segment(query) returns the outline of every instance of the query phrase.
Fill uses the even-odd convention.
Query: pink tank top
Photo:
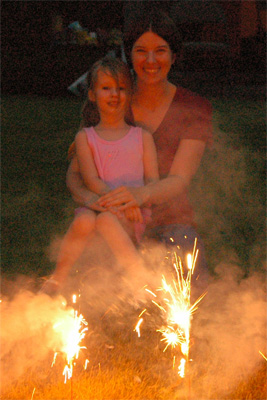
[[[93,127],[85,128],[88,143],[93,154],[94,161],[100,178],[110,187],[113,189],[122,185],[136,187],[144,185],[143,149],[142,128],[132,126],[124,137],[115,141],[108,141],[102,138],[98,135]],[[135,236],[138,243],[141,241],[147,223],[151,222],[151,209],[147,208],[142,208],[141,211],[144,219],[144,223],[134,223]]]
[[[122,185],[125,185],[135,187],[144,185],[143,150],[142,129],[139,127],[131,127],[126,135],[121,139],[113,141],[109,141],[102,138],[98,135],[93,127],[85,128],[89,146],[90,146],[99,176],[105,183],[113,189]]]

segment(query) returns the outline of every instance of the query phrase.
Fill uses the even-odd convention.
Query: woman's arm
[[[184,192],[190,184],[192,179],[198,168],[205,149],[206,143],[200,140],[184,139],[181,141],[169,173],[167,177],[157,182],[138,188],[133,188],[121,187],[116,189],[101,197],[100,198],[97,203],[103,207],[116,206],[122,210],[129,207],[138,205],[138,207],[148,202],[155,204],[159,204],[166,201],[171,198],[183,194]]]
[[[79,168],[82,178],[85,184],[90,190],[99,195],[102,195],[108,192],[111,189],[99,178],[98,174],[93,157],[93,155],[87,140],[86,132],[83,130],[76,135],[75,140],[75,145],[77,156]]]
[[[144,178],[145,184],[150,184],[159,180],[159,176],[157,159],[157,155],[156,148],[152,135],[148,132],[143,130],[143,156],[144,174]]]
[[[153,203],[158,204],[171,198],[182,194],[190,185],[191,181],[198,169],[206,146],[206,142],[199,140],[187,139],[183,139],[180,143],[173,161],[171,168],[167,177],[158,182],[158,184],[151,188],[149,195]]]

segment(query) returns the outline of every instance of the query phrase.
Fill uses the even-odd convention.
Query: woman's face
[[[175,58],[167,42],[162,38],[156,34],[150,31],[148,31],[138,38],[136,42],[134,43],[131,55],[133,67],[137,75],[137,79],[146,83],[149,84],[155,83],[166,80],[171,67],[175,59]]]

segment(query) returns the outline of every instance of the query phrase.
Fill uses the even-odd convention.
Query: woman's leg
[[[77,214],[63,239],[58,257],[55,271],[54,271],[52,279],[53,279],[61,285],[67,278],[70,270],[79,257],[82,253],[90,236],[95,228],[96,217],[95,213],[91,210],[87,210],[81,212]]]
[[[147,283],[142,281],[142,276],[144,275],[144,269],[142,257],[139,254],[132,240],[127,232],[124,228],[121,223],[116,216],[109,212],[105,212],[100,214],[96,218],[96,230],[100,233],[107,243],[115,256],[120,265],[124,268],[131,277],[131,278],[135,278],[138,284],[142,282],[142,284]]]

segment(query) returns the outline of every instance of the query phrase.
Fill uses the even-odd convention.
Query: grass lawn
[[[266,299],[265,228],[265,102],[257,101],[211,99],[214,107],[214,143],[206,152],[201,166],[192,184],[190,196],[196,212],[196,223],[205,243],[207,259],[215,281],[193,320],[192,334],[194,341],[192,352],[194,361],[190,372],[192,400],[217,399],[261,400],[266,398],[266,361],[258,354],[264,333]],[[43,306],[55,311],[52,300],[29,295],[18,308],[12,308],[18,298],[4,304],[4,315],[12,319],[12,314],[27,312],[24,324],[12,327],[10,335],[20,330],[26,334],[19,339],[8,342],[11,346],[3,358],[3,368],[12,363],[16,371],[10,372],[10,386],[2,380],[2,399],[33,399],[138,400],[153,399],[172,400],[189,398],[189,378],[179,380],[172,367],[173,350],[163,351],[164,345],[155,329],[155,311],[149,310],[154,323],[147,321],[140,339],[133,330],[139,310],[124,298],[118,301],[116,310],[106,314],[104,310],[109,308],[108,291],[100,296],[83,302],[82,310],[87,319],[90,333],[85,339],[90,364],[85,372],[77,362],[71,388],[70,380],[64,385],[60,362],[51,369],[52,345],[47,352],[41,353],[45,332],[39,315],[41,333],[31,328],[29,309],[36,311]],[[81,100],[76,98],[4,97],[2,103],[2,283],[2,291],[7,293],[7,283],[15,293],[23,281],[26,287],[31,280],[51,273],[54,267],[53,246],[55,239],[62,236],[71,220],[74,206],[65,186],[65,175],[67,167],[67,150],[78,128]],[[22,351],[30,346],[30,355]],[[36,360],[35,352],[41,352],[40,357]],[[12,354],[13,346],[19,356]],[[217,282],[224,282],[223,290]],[[1,325],[6,324],[3,317]]]
[[[65,175],[67,168],[67,149],[73,139],[79,124],[81,100],[74,98],[50,99],[38,97],[12,97],[3,99],[2,106],[2,268],[5,273],[34,273],[41,275],[49,273],[54,267],[45,256],[44,250],[49,244],[54,233],[64,233],[72,214],[72,204],[65,185]],[[202,164],[192,185],[191,198],[195,208],[198,227],[205,241],[211,270],[225,257],[225,251],[235,254],[237,262],[246,270],[262,268],[262,263],[265,258],[264,250],[265,232],[265,108],[264,103],[255,101],[217,100],[213,101],[214,109],[214,146],[206,152]]]

